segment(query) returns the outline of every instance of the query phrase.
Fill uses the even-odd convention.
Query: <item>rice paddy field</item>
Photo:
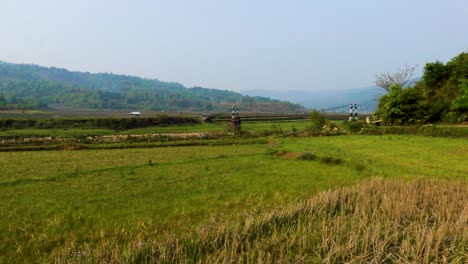
[[[0,152],[0,263],[307,263],[382,263],[468,263],[468,138],[455,138],[384,134],[380,135],[347,135],[323,137],[285,136],[272,135],[253,140],[240,138],[236,141],[226,140],[224,144],[211,144],[211,140],[199,139],[197,145],[154,147],[133,147],[70,150],[14,151]],[[125,133],[218,131],[223,128],[214,124],[141,129]],[[303,129],[307,125],[299,122],[274,124],[246,124],[245,129],[257,130],[268,129],[290,130]],[[71,130],[48,133],[86,134],[91,132]],[[113,131],[98,130],[95,135],[107,135]],[[26,131],[2,131],[2,135],[20,133]]]

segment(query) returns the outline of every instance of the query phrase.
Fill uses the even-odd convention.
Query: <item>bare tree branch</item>
[[[406,67],[400,69],[395,73],[385,73],[377,74],[376,77],[375,81],[375,85],[384,89],[389,92],[391,86],[395,84],[398,84],[402,86],[402,87],[405,86],[412,77],[417,66],[417,65],[413,66],[404,66]]]

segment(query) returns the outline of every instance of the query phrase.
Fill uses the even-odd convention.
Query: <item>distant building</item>
[[[131,112],[130,115],[132,117],[140,117],[141,113],[139,112]]]

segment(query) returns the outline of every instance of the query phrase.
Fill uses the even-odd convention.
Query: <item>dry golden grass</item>
[[[94,248],[85,248],[80,251],[66,252],[56,262],[103,262],[124,263],[128,262],[149,263],[394,263],[468,263],[468,183],[464,181],[450,181],[421,179],[411,181],[375,179],[353,187],[324,192],[306,201],[259,216],[249,217],[234,227],[224,226],[207,226],[184,238],[169,237],[164,241],[138,241],[131,243],[125,248],[114,247],[110,241]]]

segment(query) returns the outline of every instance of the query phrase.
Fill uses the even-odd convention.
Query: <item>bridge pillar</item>
[[[358,120],[358,108],[357,110],[358,106],[357,104],[354,104],[354,119],[357,120]]]
[[[354,120],[358,120],[358,114],[357,107],[358,105],[354,103],[352,103],[351,105],[350,103],[349,116],[349,121]]]
[[[239,114],[239,110],[236,105],[232,110],[231,120],[230,124],[230,128],[233,132],[237,132],[240,131],[240,126],[241,122]]]

